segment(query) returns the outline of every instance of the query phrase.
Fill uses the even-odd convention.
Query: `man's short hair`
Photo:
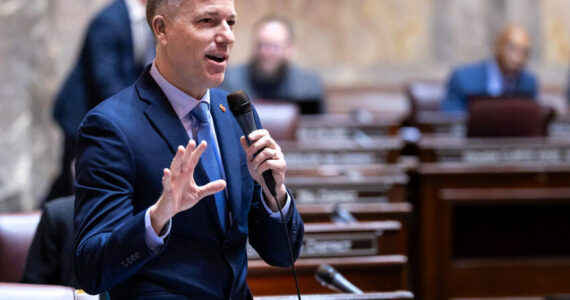
[[[147,0],[146,7],[146,18],[152,32],[153,31],[152,20],[156,14],[163,13],[170,13],[180,6],[184,0]]]
[[[259,20],[254,24],[254,28],[255,32],[257,32],[261,26],[262,26],[269,23],[275,22],[279,23],[284,26],[288,33],[290,42],[293,42],[295,38],[295,33],[293,25],[287,18],[281,16],[275,15],[268,15],[270,16],[266,16]]]

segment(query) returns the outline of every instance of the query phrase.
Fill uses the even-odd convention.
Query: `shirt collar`
[[[187,94],[176,87],[166,80],[160,73],[156,66],[155,62],[153,61],[150,71],[150,74],[157,83],[169,101],[179,119],[185,118],[200,101],[210,102],[210,94],[208,89],[202,98],[203,99],[198,100]]]
[[[135,22],[146,19],[146,10],[145,6],[141,4],[139,0],[125,0],[125,2],[128,12],[129,18],[131,22]]]

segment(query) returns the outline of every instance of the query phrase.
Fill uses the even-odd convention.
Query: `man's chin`
[[[222,74],[220,74],[212,75],[209,79],[209,86],[211,87],[215,87],[219,85],[224,81],[225,75],[223,72]]]

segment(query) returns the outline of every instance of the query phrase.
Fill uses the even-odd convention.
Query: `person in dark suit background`
[[[27,257],[26,264],[23,274],[22,283],[47,284],[62,285],[79,288],[79,285],[76,278],[73,265],[73,245],[74,237],[73,222],[74,196],[72,195],[52,200],[44,205],[41,218],[35,234]]]
[[[225,79],[220,88],[230,92],[241,88],[253,99],[290,101],[298,104],[301,114],[316,114],[325,112],[324,90],[322,82],[316,73],[295,66],[293,62],[296,52],[294,42],[294,32],[292,24],[286,19],[274,16],[269,16],[258,21],[254,27],[254,42],[251,60],[247,63],[228,69]]]
[[[517,96],[535,98],[538,90],[538,84],[534,75],[524,68],[529,57],[531,46],[530,39],[526,30],[518,26],[512,25],[505,28],[498,37],[494,51],[494,57],[480,62],[459,67],[453,71],[448,82],[447,93],[441,105],[441,110],[448,112],[462,112],[467,110],[468,96],[487,96],[491,97],[510,96]]]
[[[78,134],[75,218],[75,267],[80,287],[91,294],[108,290],[112,299],[244,299],[252,297],[246,282],[247,269],[246,240],[270,265],[286,267],[291,265],[287,242],[291,242],[294,260],[299,254],[304,232],[303,223],[292,198],[284,184],[286,163],[280,148],[266,130],[257,130],[250,134],[251,146],[247,145],[235,118],[227,109],[226,92],[213,88],[222,82],[234,39],[233,28],[236,18],[234,0],[189,0],[181,1],[147,0],[147,19],[157,40],[155,61],[134,84],[106,100],[90,111],[82,122]],[[277,199],[283,208],[285,224],[280,220],[277,204],[269,197],[270,193],[260,174],[271,168],[276,185]],[[284,235],[283,224],[288,228],[289,236]]]
[[[63,156],[59,176],[54,182],[45,199],[45,201],[72,194],[72,179],[69,171],[70,163],[74,156],[77,131],[79,124],[88,111],[103,100],[111,96],[134,82],[145,66],[151,62],[154,56],[154,41],[145,19],[145,8],[146,0],[115,0],[96,15],[88,27],[86,35],[78,61],[62,87],[56,99],[53,114],[64,134]]]

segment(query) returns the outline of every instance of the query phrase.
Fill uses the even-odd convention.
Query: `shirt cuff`
[[[164,239],[169,235],[171,227],[171,218],[160,233],[162,235],[157,235],[152,226],[150,218],[150,207],[145,214],[145,241],[147,245],[155,255],[159,252],[161,248],[164,244]]]
[[[261,201],[263,206],[266,210],[268,213],[270,218],[275,220],[279,222],[282,222],[279,211],[275,212],[272,211],[266,203],[263,191],[262,190],[260,191],[261,195]],[[284,216],[286,219],[289,214],[291,203],[291,198],[289,194],[289,192],[287,192],[287,196],[285,205],[282,207],[282,211]]]

